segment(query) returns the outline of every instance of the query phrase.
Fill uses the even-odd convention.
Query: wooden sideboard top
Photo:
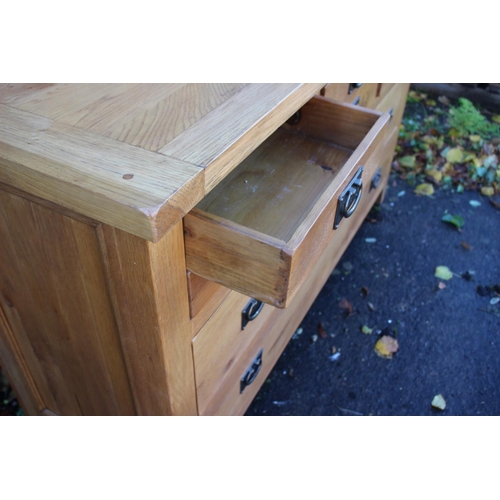
[[[68,209],[151,241],[158,241],[222,179],[299,108],[321,89],[325,84],[172,84],[0,84],[0,182],[21,190]]]

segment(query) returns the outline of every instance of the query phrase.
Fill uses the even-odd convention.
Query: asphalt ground
[[[500,211],[487,198],[476,192],[467,191],[461,194],[440,188],[432,197],[416,195],[412,187],[392,173],[384,203],[368,216],[291,340],[248,410],[249,415],[500,415],[500,302],[496,302],[500,288]],[[379,357],[374,346],[383,335],[397,339],[398,349],[391,359]],[[466,222],[461,230],[441,220],[445,212],[461,215]],[[447,266],[453,274],[450,280],[435,278],[437,266]],[[433,397],[440,394],[447,405],[443,411],[432,407]],[[338,306],[344,298],[352,305],[352,313]],[[370,335],[361,331],[363,326],[373,329]],[[469,201],[480,201],[480,206],[473,207]]]

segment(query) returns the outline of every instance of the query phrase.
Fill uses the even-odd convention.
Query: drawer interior
[[[299,121],[296,126],[287,125],[279,129],[234,170],[197,205],[198,209],[284,241],[289,240],[363,140],[379,118],[380,114],[359,112],[359,108],[350,109],[350,123],[356,123],[356,115],[366,118],[347,132],[344,117],[319,113],[321,106],[307,106],[301,110]],[[332,107],[338,111],[340,107]]]
[[[186,256],[187,267],[195,273],[239,292],[279,307],[286,307],[331,239],[335,237],[334,222],[339,194],[345,189],[355,174],[363,167],[363,187],[359,194],[361,200],[366,199],[370,178],[378,167],[374,154],[378,145],[383,142],[389,115],[316,96],[300,110],[299,114],[279,129],[264,142],[201,201],[184,219]],[[347,217],[341,224],[349,224]]]

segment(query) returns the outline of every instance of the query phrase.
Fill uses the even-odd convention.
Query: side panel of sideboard
[[[28,414],[95,415],[135,414],[118,332],[107,287],[95,225],[69,217],[17,194],[0,190],[0,361],[20,399],[23,408]]]

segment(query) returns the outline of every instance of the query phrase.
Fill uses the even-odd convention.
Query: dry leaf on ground
[[[398,342],[395,338],[385,335],[379,339],[375,345],[375,353],[381,357],[388,359],[391,359],[396,352],[397,352],[399,348]]]
[[[437,266],[435,272],[435,277],[436,277],[443,280],[450,280],[453,276],[453,274],[447,266]]]
[[[416,186],[415,191],[416,194],[430,196],[434,194],[434,188],[431,184],[427,183],[423,183]]]
[[[321,322],[319,324],[318,322],[317,330],[320,336],[324,339],[328,338],[328,336]]]

